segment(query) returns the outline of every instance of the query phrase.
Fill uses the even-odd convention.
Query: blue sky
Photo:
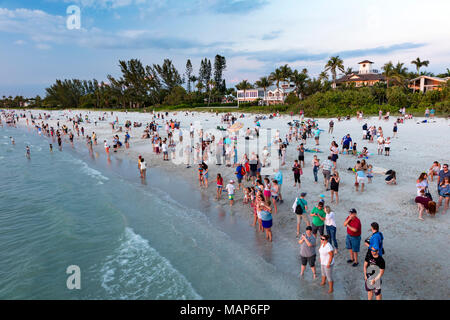
[[[227,69],[225,76],[229,87],[244,79],[253,82],[262,76],[267,75],[278,66],[287,63],[293,68],[308,68],[312,77],[320,74],[329,56],[339,54],[346,67],[358,68],[358,61],[368,59],[375,62],[374,68],[379,69],[388,60],[404,62],[408,68],[414,69],[410,62],[417,57],[431,61],[427,71],[439,73],[450,67],[450,0],[417,1],[413,0],[343,0],[339,1],[323,0],[308,1],[300,0],[48,0],[0,0],[0,95],[45,95],[44,89],[57,79],[72,78],[106,80],[107,74],[118,75],[118,60],[137,58],[146,64],[161,63],[166,58],[172,59],[180,72],[184,72],[186,60],[190,58],[197,73],[201,58],[207,57],[212,60],[218,52],[227,58]],[[66,27],[67,9],[72,4],[81,8],[81,29],[71,31]]]

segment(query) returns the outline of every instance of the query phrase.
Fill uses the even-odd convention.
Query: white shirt
[[[232,195],[230,194],[234,194],[235,188],[236,187],[232,184],[227,184],[226,188],[228,193],[228,194]]]
[[[335,213],[333,212],[328,213],[330,214],[326,214],[325,223],[328,226],[332,226],[336,227],[335,217]]]
[[[327,244],[325,246],[321,245],[319,249],[319,250],[321,265],[328,265],[329,259],[329,252],[331,252],[334,250],[330,243],[328,241]],[[330,265],[333,265],[334,263],[334,255],[333,258]]]
[[[146,169],[146,162],[144,161],[140,163],[141,170],[142,170]]]

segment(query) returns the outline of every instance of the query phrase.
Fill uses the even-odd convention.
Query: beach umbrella
[[[229,130],[227,131],[233,132],[237,132],[241,129],[242,129],[244,125],[240,122],[237,122],[235,123],[227,129]]]

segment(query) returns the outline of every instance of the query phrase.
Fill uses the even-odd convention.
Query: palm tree
[[[302,99],[303,99],[305,87],[306,87],[306,81],[308,77],[305,73],[295,70],[292,74],[290,80],[291,81],[293,82],[295,86],[295,90],[298,96]]]
[[[244,100],[245,102],[246,94],[246,90],[254,88],[253,87],[247,80],[243,80],[235,86],[237,90],[243,90],[244,92]]]
[[[283,80],[284,82],[288,82],[292,74],[293,73],[291,68],[286,64],[287,65],[282,66],[279,68],[284,79]]]
[[[255,86],[259,87],[264,89],[264,103],[266,103],[265,98],[266,100],[266,94],[267,88],[271,86],[273,83],[273,82],[270,78],[266,77],[262,77],[257,81],[255,82]]]
[[[389,80],[392,79],[392,78],[395,73],[393,64],[390,60],[389,62],[385,64],[382,68],[384,77],[385,77],[387,85],[388,88],[389,86]]]
[[[322,71],[319,75],[318,79],[321,81],[323,80],[328,81],[328,73],[324,71]]]
[[[412,64],[416,65],[417,72],[419,75],[419,69],[423,66],[427,67],[429,64],[429,60],[427,60],[421,61],[419,57],[417,57],[416,60],[411,61],[411,65]]]
[[[392,76],[393,81],[398,85],[402,86],[406,86],[407,73],[407,69],[408,68],[404,67],[404,63],[402,63],[398,62],[394,68],[393,71],[394,74]]]
[[[324,72],[330,71],[332,75],[333,81],[333,87],[337,86],[336,85],[336,69],[337,69],[343,73],[345,72],[343,62],[344,61],[338,57],[340,56],[334,56],[336,57],[331,57],[330,59],[325,66]]]
[[[276,70],[269,75],[269,79],[272,81],[276,82],[277,89],[279,89],[279,85],[280,81],[283,81],[284,77],[284,76],[280,69],[278,67]]]
[[[196,89],[197,87],[199,93],[201,93],[201,92],[204,87],[204,86],[203,82],[200,81],[199,80],[196,86]]]
[[[354,68],[348,67],[346,71],[345,72],[346,75],[349,75],[353,73],[354,72],[353,69]]]

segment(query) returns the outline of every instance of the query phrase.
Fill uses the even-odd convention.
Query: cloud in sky
[[[226,56],[228,68],[225,75],[229,84],[233,83],[233,79],[247,79],[253,81],[273,70],[276,66],[287,63],[294,68],[307,68],[318,74],[330,56],[337,55],[344,59],[345,66],[357,67],[358,59],[369,59],[376,62],[378,68],[387,61],[402,61],[411,69],[409,62],[418,56],[431,62],[428,71],[440,72],[449,66],[450,46],[450,24],[446,13],[450,7],[450,0],[431,0],[425,8],[419,0],[383,0],[367,3],[356,0],[346,0],[341,2],[286,0],[37,0],[17,0],[13,2],[3,2],[0,9],[0,44],[12,49],[0,53],[0,68],[9,70],[5,61],[16,65],[17,83],[21,82],[18,75],[25,79],[35,79],[41,83],[57,77],[73,77],[74,69],[77,76],[105,75],[115,70],[117,59],[138,58],[149,64],[158,63],[169,57],[181,71],[189,57],[194,64],[194,70],[199,70],[194,62],[206,57],[212,60],[217,53]],[[82,23],[80,30],[67,30],[66,25],[66,8],[74,3],[81,7]],[[41,73],[32,73],[22,58],[36,64],[43,64]],[[423,26],[433,26],[432,33],[428,27],[412,27],[419,19]],[[67,68],[67,58],[75,68]],[[67,56],[66,60],[57,57]]]

